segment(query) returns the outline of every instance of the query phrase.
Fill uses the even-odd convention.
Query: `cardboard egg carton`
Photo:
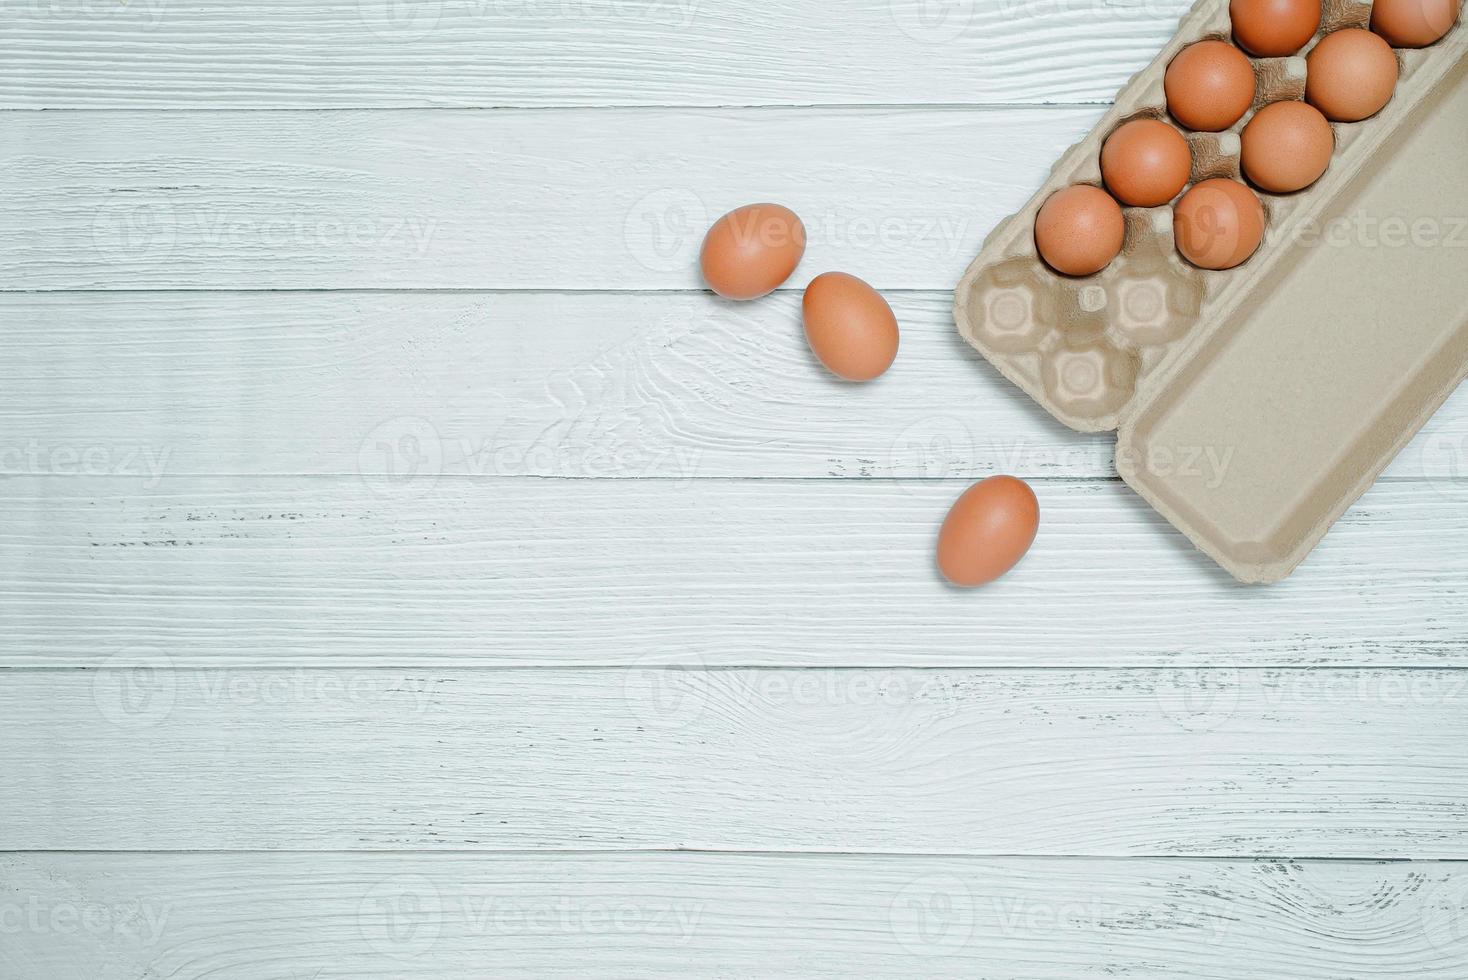
[[[1468,373],[1468,31],[1462,19],[1436,45],[1395,51],[1402,72],[1393,98],[1379,114],[1357,123],[1331,123],[1337,145],[1327,173],[1303,191],[1278,196],[1255,189],[1268,215],[1264,242],[1253,256],[1235,269],[1209,272],[1189,264],[1174,247],[1171,204],[1155,208],[1123,207],[1127,231],[1120,256],[1095,275],[1075,278],[1055,273],[1037,255],[1032,234],[1036,213],[1050,193],[1077,182],[1103,186],[1098,159],[1105,138],[1126,121],[1147,116],[1170,121],[1163,89],[1164,69],[1181,48],[1204,39],[1232,40],[1227,0],[1199,0],[1153,63],[1129,81],[1099,125],[1062,156],[1035,197],[993,231],[956,289],[955,318],[963,337],[1058,420],[1079,431],[1117,430],[1117,469],[1125,481],[1198,546],[1241,582],[1271,582],[1287,576]],[[1325,0],[1320,33],[1292,58],[1252,59],[1257,82],[1255,107],[1224,133],[1186,133],[1194,155],[1191,182],[1239,175],[1240,132],[1259,106],[1304,95],[1307,53],[1326,32],[1369,25],[1370,6],[1349,0]]]

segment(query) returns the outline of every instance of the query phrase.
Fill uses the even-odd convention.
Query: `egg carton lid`
[[[1153,357],[1121,405],[1094,418],[1070,418],[1023,360],[989,345],[974,331],[973,290],[980,275],[1015,257],[1016,242],[1027,235],[1039,202],[1088,167],[1105,135],[1138,107],[1137,94],[1155,87],[1172,53],[1228,23],[1224,0],[1200,0],[1157,60],[1130,82],[1113,110],[1088,137],[1065,154],[1030,203],[993,232],[957,290],[954,310],[960,331],[982,354],[1063,422],[1081,430],[1117,429],[1117,469],[1124,481],[1240,582],[1272,582],[1286,577],[1318,543],[1333,522],[1363,493],[1468,373],[1468,96],[1468,31],[1461,22],[1432,48],[1397,52],[1405,71],[1388,107],[1367,121],[1336,127],[1349,144],[1318,184],[1290,197],[1256,257],[1237,270],[1207,274],[1197,319],[1184,336]],[[1088,288],[1071,286],[1065,288],[1084,307]]]

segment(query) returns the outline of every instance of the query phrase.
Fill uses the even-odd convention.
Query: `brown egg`
[[[1398,79],[1399,70],[1395,54],[1385,40],[1369,31],[1358,28],[1348,28],[1326,35],[1307,55],[1306,99],[1331,120],[1349,122],[1365,119],[1380,111],[1391,98]]]
[[[1175,206],[1174,231],[1178,249],[1187,260],[1203,269],[1220,270],[1235,267],[1251,256],[1261,243],[1265,224],[1265,214],[1261,203],[1253,191],[1237,181],[1216,177],[1194,185]]]
[[[1282,57],[1292,55],[1301,49],[1317,32],[1321,18],[1320,0],[1231,0],[1229,10],[1235,39],[1242,48],[1259,57]]]
[[[1100,157],[1102,175],[1108,189],[1121,203],[1142,207],[1157,207],[1173,199],[1187,183],[1192,165],[1192,155],[1186,140],[1173,126],[1155,119],[1135,119],[1120,126],[1105,140]]]
[[[1043,204],[1036,215],[1035,238],[1037,250],[1046,263],[1062,274],[1077,276],[1089,275],[1105,267],[1120,252],[1125,232],[1125,221],[1120,207],[1110,195],[1095,186],[1077,184],[1055,191]]]
[[[1461,0],[1373,0],[1370,28],[1396,48],[1418,48],[1432,44],[1443,37],[1453,26],[1458,16]]]
[[[1283,101],[1265,106],[1256,113],[1242,131],[1241,165],[1247,178],[1264,190],[1275,193],[1291,193],[1313,184],[1328,168],[1334,149],[1334,135],[1329,123],[1317,109],[1303,102]]]
[[[1010,476],[993,476],[973,485],[959,497],[948,512],[938,535],[937,560],[940,571],[950,583],[964,587],[978,586],[997,579],[1018,563],[1033,543],[1038,529],[1039,509],[1035,494],[1024,481]]]
[[[811,350],[830,371],[846,381],[867,381],[880,376],[892,363],[897,353],[899,342],[898,324],[889,306],[882,296],[862,279],[840,272],[827,272],[816,277],[805,289],[802,306],[805,334]]]
[[[1251,62],[1237,47],[1219,40],[1204,40],[1184,48],[1169,64],[1164,75],[1164,88],[1169,112],[1184,126],[1192,130],[1213,132],[1225,130],[1239,120],[1254,100],[1256,84]]]
[[[716,221],[705,236],[700,255],[700,264],[704,280],[718,295],[737,300],[753,299],[768,294],[790,277],[803,255],[806,242],[805,229],[799,218],[790,210],[777,204],[762,203],[744,206],[728,213]]]

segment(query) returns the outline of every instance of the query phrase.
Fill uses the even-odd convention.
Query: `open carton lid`
[[[1250,260],[1235,269],[1212,273],[1188,265],[1172,247],[1171,208],[1127,209],[1127,239],[1122,255],[1100,274],[1077,279],[1056,275],[1034,253],[1031,230],[1038,206],[1059,186],[1099,179],[1099,145],[1118,124],[1157,111],[1161,75],[1176,50],[1203,37],[1226,36],[1227,10],[1222,0],[1201,0],[1156,61],[1129,83],[1111,112],[1086,139],[1066,153],[1029,205],[994,231],[956,291],[955,315],[962,336],[1062,422],[1081,431],[1118,430],[1117,468],[1124,481],[1241,582],[1272,582],[1288,576],[1347,507],[1363,493],[1468,373],[1468,36],[1462,23],[1431,48],[1397,52],[1404,71],[1394,98],[1378,115],[1359,123],[1333,124],[1338,148],[1329,170],[1315,185],[1291,195],[1260,194],[1270,219],[1265,242]],[[1195,180],[1237,175],[1237,133],[1192,134]],[[1257,61],[1261,105],[1303,87],[1303,59]],[[1363,25],[1370,7],[1328,5],[1324,30]]]
[[[1118,430],[1117,466],[1124,480],[1231,573],[1243,581],[1264,582],[1283,578],[1306,556],[1336,518],[1366,489],[1468,373],[1468,60],[1460,60],[1454,73],[1406,121],[1405,125],[1331,201],[1311,230],[1320,240],[1287,248],[1201,347],[1163,372],[1147,397],[1130,407]]]

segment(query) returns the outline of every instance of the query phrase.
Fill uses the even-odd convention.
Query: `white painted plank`
[[[1039,482],[1042,527],[1035,547],[1017,571],[979,592],[947,588],[932,565],[935,529],[966,482],[435,479],[421,473],[402,478],[166,478],[149,489],[151,478],[10,478],[0,539],[0,664],[87,664],[119,648],[149,646],[189,665],[550,664],[841,665],[1468,664],[1468,554],[1462,502],[1428,484],[1386,482],[1369,491],[1290,580],[1270,587],[1240,587],[1119,483]]]
[[[104,473],[157,458],[169,473],[384,473],[394,458],[376,449],[378,441],[416,430],[444,474],[630,477],[970,476],[999,470],[1034,475],[1098,476],[1111,474],[1112,438],[1081,437],[1050,419],[957,338],[948,293],[892,295],[903,329],[901,359],[880,383],[858,386],[837,382],[812,359],[800,328],[798,294],[782,294],[760,304],[725,304],[701,294],[298,293],[0,293],[0,473]],[[1468,432],[1468,421],[1455,412],[1447,425]]]
[[[136,977],[353,980],[380,975],[413,980],[482,980],[490,963],[493,977],[797,976],[1059,978],[1107,977],[1334,980],[1345,976],[1458,979],[1468,968],[1461,909],[1468,896],[1468,877],[1459,865],[1284,862],[1114,861],[689,854],[521,855],[324,854],[236,855],[48,855],[0,856],[0,904],[24,926],[0,945],[0,963],[15,980],[132,980]]]
[[[901,356],[881,382],[857,387],[836,382],[812,360],[802,337],[797,296],[784,293],[759,304],[723,304],[701,294],[99,292],[95,293],[0,293],[0,474],[100,474],[161,465],[168,474],[382,474],[398,458],[377,448],[409,433],[421,433],[420,448],[444,475],[598,477],[781,477],[976,478],[993,473],[1091,478],[1113,475],[1113,435],[1079,435],[1056,423],[955,337],[948,293],[894,293],[891,298],[903,330]],[[1468,391],[1453,398],[1387,472],[1389,477],[1425,477],[1453,493],[1453,477],[1468,476]]]
[[[1468,763],[1460,750],[1468,730],[1468,672],[1453,670],[722,670],[178,670],[133,650],[90,671],[12,673],[0,689],[0,728],[9,763],[0,771],[0,843],[12,849],[657,849],[1014,854],[1306,856],[1457,858],[1468,856]]]
[[[0,47],[0,107],[49,108],[282,108],[647,105],[1028,103],[1047,101],[1106,101],[1168,39],[1187,3],[1181,0],[1087,3],[1070,0],[847,0],[837,8],[817,0],[773,4],[752,0],[219,0],[202,5],[143,0],[122,4],[97,0],[5,0]]]
[[[776,199],[803,214],[811,244],[791,288],[835,267],[882,286],[950,290],[989,229],[1030,195],[1064,147],[1086,133],[1101,108],[988,110],[807,109],[320,112],[122,112],[0,113],[0,280],[6,289],[130,288],[360,288],[409,287],[596,289],[700,288],[695,256],[703,233],[716,215],[748,201]]]

